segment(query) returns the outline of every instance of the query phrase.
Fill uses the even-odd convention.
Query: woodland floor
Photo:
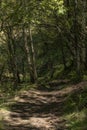
[[[59,90],[58,89],[54,90],[47,92],[49,91],[36,90],[32,90],[20,92],[20,94],[14,98],[14,102],[15,103],[11,104],[10,109],[9,111],[5,110],[0,110],[0,115],[4,116],[3,117],[3,126],[4,130],[68,130],[68,128],[66,126],[66,121],[67,120],[63,119],[64,111],[64,102],[65,102],[68,95],[68,94],[72,93],[76,91],[78,91],[78,89],[82,89],[82,85],[83,87],[86,83],[81,83],[77,85],[72,85],[71,88],[68,84],[68,87],[64,88],[63,88]]]

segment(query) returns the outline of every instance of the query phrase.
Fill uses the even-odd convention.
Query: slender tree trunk
[[[3,64],[0,70],[0,82],[2,80],[2,76],[4,71],[5,65],[6,64]]]
[[[83,4],[82,9],[82,29],[83,33],[82,31],[83,35],[83,41],[82,39],[83,44],[82,49],[82,54],[81,52],[82,56],[82,65],[83,69],[86,69],[85,62],[87,63],[86,60],[87,56],[86,58],[87,49],[87,45],[85,41],[86,41],[86,14],[87,4],[87,0],[83,0],[85,1],[82,1],[82,6]]]
[[[77,8],[78,1],[76,0],[74,0],[74,21],[73,25],[74,35],[74,42],[75,52],[75,56],[76,70],[79,75],[80,73],[81,68],[79,67],[81,67],[80,58],[80,48],[78,38],[78,32],[79,34],[78,30],[79,32],[78,25],[77,12],[78,11]]]
[[[38,81],[37,80],[37,76],[36,65],[35,54],[33,41],[31,29],[31,27],[29,27],[29,31],[30,39],[31,48],[32,56],[32,64],[33,70],[34,82]]]
[[[9,26],[9,29],[7,29],[7,39],[8,43],[7,41],[8,45],[8,53],[10,62],[11,68],[13,74],[14,82],[14,89],[16,89],[19,82],[20,82],[20,78],[18,72],[17,60],[16,55],[16,48],[13,36],[12,31],[12,30]]]
[[[29,64],[30,78],[31,82],[34,82],[32,83],[36,82],[37,78],[37,74],[35,60],[35,55],[33,41],[31,29],[31,27],[29,23],[29,29],[28,31],[25,27],[24,31],[25,37],[24,35],[25,45],[25,49],[26,49],[28,64]],[[27,2],[28,1],[24,0],[22,2],[23,7],[24,6],[26,13],[28,13],[27,6]],[[28,35],[27,34],[29,30],[30,45],[30,49],[29,47],[28,44]],[[30,53],[31,51],[32,55]]]
[[[24,29],[24,43],[27,56],[28,65],[30,76],[30,80],[33,84],[34,80],[33,71],[31,58],[30,51],[28,43],[28,31],[25,27]]]
[[[64,47],[62,39],[62,36],[60,36],[61,40],[60,38],[61,43],[61,47],[62,59],[64,67],[65,70],[67,67],[66,63],[66,59],[64,51]],[[61,33],[61,35],[62,35],[62,34]]]

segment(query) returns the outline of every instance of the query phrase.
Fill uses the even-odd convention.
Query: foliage
[[[68,121],[66,126],[71,130],[83,130],[81,129],[86,130],[87,128],[87,115],[86,117],[87,113],[87,110],[85,109],[83,109],[83,110],[79,112],[75,112],[67,116],[66,117]]]
[[[87,115],[86,117],[87,113],[87,109],[86,111],[87,103],[87,87],[85,87],[85,89],[81,92],[80,90],[79,92],[75,94],[75,93],[68,96],[66,101],[64,111],[65,113],[64,117],[67,121],[66,125],[69,129],[74,130],[82,130],[82,129],[86,130],[87,128]]]

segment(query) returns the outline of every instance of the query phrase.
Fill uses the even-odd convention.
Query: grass
[[[65,119],[67,119],[67,123],[66,126],[67,126],[69,130],[87,130],[87,110],[85,109],[84,109],[80,111],[76,111],[65,116]]]
[[[32,84],[26,83],[22,83],[21,85],[20,83],[19,90],[20,91],[26,90],[24,91],[35,89],[37,88],[37,84]]]
[[[87,87],[82,91],[78,91],[78,93],[75,93],[68,96],[66,101],[65,103],[64,114],[65,112],[64,117],[65,118],[67,122],[66,123],[67,128],[68,126],[68,130],[87,130],[87,107],[86,109],[87,105]]]

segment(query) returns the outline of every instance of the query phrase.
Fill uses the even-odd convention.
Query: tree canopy
[[[58,75],[55,76],[55,72],[56,70],[57,72],[60,65],[62,69],[67,75],[73,71],[74,71],[77,76],[75,76],[79,79],[83,79],[82,78],[86,69],[87,63],[87,58],[86,35],[86,5],[87,5],[86,1],[81,1],[73,0],[75,1],[65,0],[41,0],[43,1],[38,0],[34,0],[30,1],[26,0],[8,0],[10,1],[5,0],[1,0],[0,3],[0,54],[1,52],[0,59],[0,69],[1,67],[0,79],[3,79],[4,76],[11,78],[13,77],[15,83],[20,82],[24,79],[25,75],[29,77],[29,81],[32,82],[37,82],[40,77],[48,75],[49,78],[57,78]],[[7,76],[7,74],[12,76],[11,77]]]

